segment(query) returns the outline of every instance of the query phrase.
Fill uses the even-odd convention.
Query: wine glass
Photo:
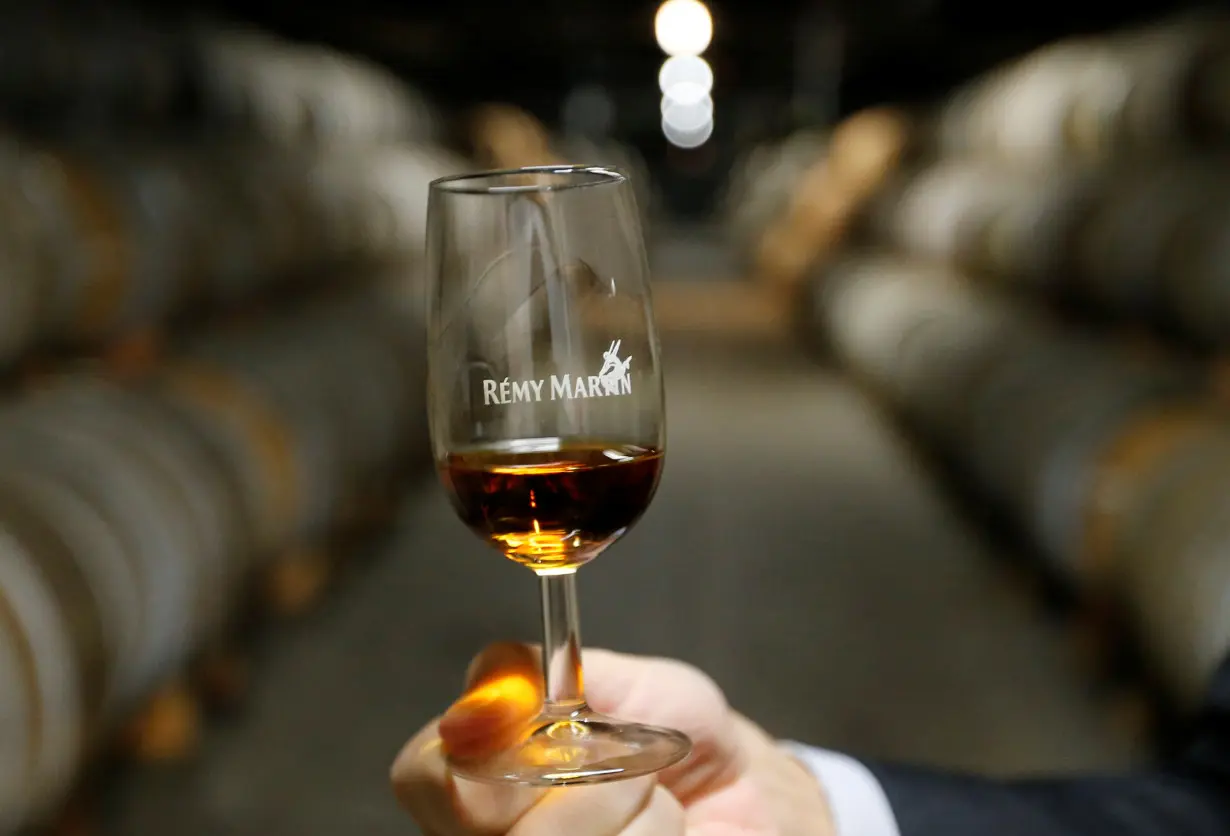
[[[429,415],[433,452],[439,472],[457,514],[483,541],[539,576],[543,622],[544,705],[540,715],[513,748],[481,761],[451,759],[454,773],[489,782],[550,786],[619,780],[656,772],[684,759],[692,745],[679,731],[618,721],[590,710],[583,691],[575,572],[612,545],[639,519],[656,491],[664,455],[664,394],[642,234],[631,187],[622,172],[604,167],[542,166],[441,178],[430,185],[426,258],[429,283]]]

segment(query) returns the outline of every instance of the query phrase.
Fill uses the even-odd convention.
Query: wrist
[[[782,741],[778,744],[807,769],[822,787],[827,800],[833,832],[841,834],[875,834],[879,836],[901,836],[893,806],[878,778],[867,766],[856,759],[838,752],[814,748],[790,741]]]
[[[742,715],[736,715],[736,721],[746,742],[745,750],[749,753],[750,767],[782,836],[832,836],[836,833],[833,815],[823,785],[805,763],[784,748],[760,727]]]

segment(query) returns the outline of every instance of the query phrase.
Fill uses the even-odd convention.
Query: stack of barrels
[[[838,232],[805,232],[807,212],[849,166],[831,151],[812,162],[819,179],[804,178],[762,237],[761,278],[779,281],[802,295],[808,325],[841,361],[881,392],[968,479],[1036,543],[1053,573],[1093,606],[1117,610],[1177,708],[1194,708],[1215,665],[1230,648],[1230,422],[1208,372],[1230,340],[1230,259],[1225,228],[1230,210],[1230,182],[1223,168],[1230,139],[1230,23],[1201,17],[1108,36],[1060,42],[992,72],[929,113],[891,111],[899,128],[862,141],[869,187],[843,203]]]
[[[285,579],[308,580],[284,567],[317,564],[322,547],[388,499],[426,457],[421,312],[416,303],[428,180],[466,166],[411,125],[410,112],[384,106],[397,88],[378,70],[343,73],[332,57],[261,38],[245,42],[230,81],[259,76],[261,95],[245,98],[246,125],[205,122],[186,134],[181,124],[138,145],[96,126],[87,140],[68,144],[18,124],[0,147],[0,362],[14,371],[0,395],[0,835],[50,819],[90,761],[119,737],[150,758],[183,754],[194,729],[192,696],[181,683],[232,642],[263,587],[294,599]],[[312,129],[304,132],[265,110],[281,99],[310,103]],[[294,73],[261,69],[264,54],[293,55]],[[135,365],[123,349],[136,341],[155,346]]]
[[[284,41],[247,26],[212,21],[152,19],[124,6],[86,7],[52,0],[38,4],[10,4],[0,11],[0,112],[6,119],[70,135],[100,128],[137,127],[139,132],[188,125],[222,131],[240,131],[275,143],[381,141],[422,142],[441,140],[445,125],[423,94],[382,67],[327,46]]]
[[[18,398],[0,413],[0,639],[13,652],[0,655],[0,710],[16,736],[6,735],[0,748],[0,828],[9,827],[58,800],[84,758],[198,651],[223,640],[242,611],[243,594],[273,560],[318,541],[345,518],[349,502],[389,483],[419,453],[424,432],[415,320],[372,291],[358,291],[344,303],[332,300],[268,321],[201,333],[173,352],[146,381],[121,384],[96,374],[65,374]]]
[[[722,200],[722,213],[733,244],[743,256],[748,268],[753,267],[752,257],[771,222],[791,199],[796,184],[807,169],[825,159],[829,138],[827,132],[816,130],[799,131],[782,139],[753,147],[741,157],[731,171]]]
[[[37,345],[76,345],[252,299],[271,291],[346,280],[341,265],[379,266],[391,259],[403,261],[422,251],[428,181],[456,169],[462,164],[446,152],[428,147],[378,146],[355,153],[297,147],[292,153],[259,143],[212,144],[203,142],[118,150],[101,146],[81,151],[13,141],[0,148],[0,254],[6,278],[0,286],[0,360],[10,361]]]
[[[215,25],[196,27],[190,32],[195,49],[195,76],[205,114],[217,126],[239,128],[277,143],[430,142],[442,141],[445,125],[423,95],[383,68],[325,46],[287,42],[247,28]]]
[[[780,142],[755,148],[736,166],[725,201],[730,237],[748,270],[769,289],[790,293],[803,281],[811,265],[841,246],[849,236],[862,206],[896,168],[912,153],[914,117],[902,109],[885,107],[866,110],[847,119],[828,134],[812,130],[801,131]]]

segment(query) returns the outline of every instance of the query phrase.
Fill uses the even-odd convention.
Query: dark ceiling
[[[535,101],[554,96],[579,79],[599,81],[615,88],[652,87],[661,56],[651,35],[657,2],[642,0],[570,2],[563,0],[517,0],[474,2],[397,3],[386,0],[351,0],[345,3],[294,3],[271,0],[220,0],[205,5],[256,21],[287,34],[324,41],[369,54],[416,76],[419,83],[454,101],[493,98]],[[854,0],[772,3],[711,0],[716,32],[709,54],[723,89],[747,91],[789,88],[795,64],[795,47],[803,32],[838,26],[843,49],[843,110],[886,98],[927,96],[1001,59],[1068,32],[1098,29],[1165,14],[1182,6],[1157,0],[1090,0],[990,3],[977,0]]]

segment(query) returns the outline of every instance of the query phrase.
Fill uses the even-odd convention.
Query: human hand
[[[537,651],[525,645],[501,644],[489,647],[471,663],[465,694],[441,717],[424,726],[404,748],[393,766],[392,780],[398,799],[428,836],[555,836],[832,836],[833,827],[826,799],[814,777],[758,726],[728,707],[718,686],[700,671],[677,661],[626,655],[600,650],[584,650],[587,693],[594,710],[617,718],[679,729],[693,740],[693,753],[686,760],[654,776],[596,785],[546,789],[481,784],[454,777],[446,767],[445,752],[477,758],[509,746],[537,715],[541,702],[541,678]],[[492,682],[502,683],[495,694],[489,686]]]

